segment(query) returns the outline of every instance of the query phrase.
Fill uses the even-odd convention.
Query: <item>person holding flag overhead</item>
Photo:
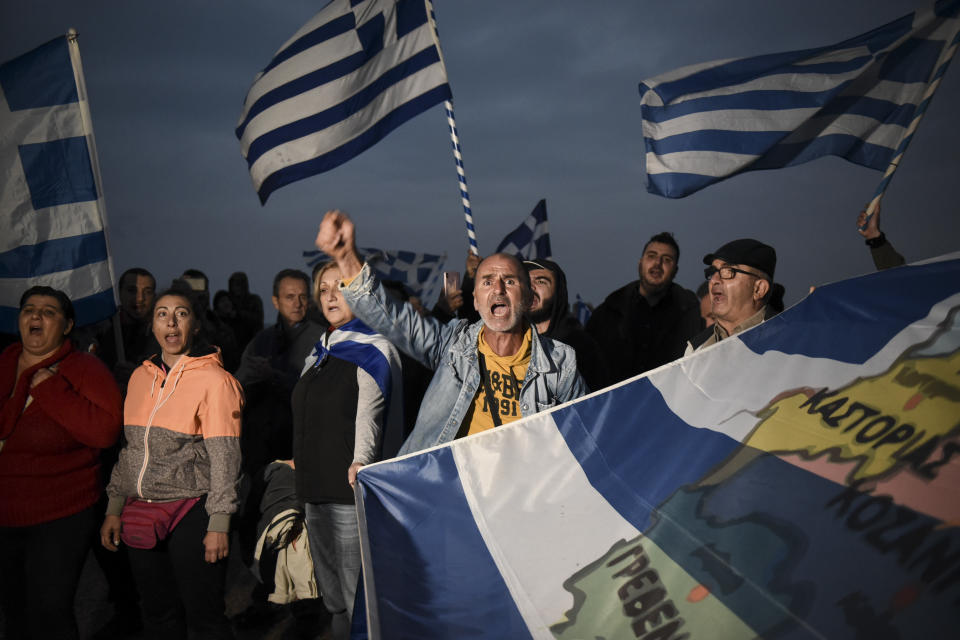
[[[345,213],[335,210],[325,213],[316,240],[317,247],[335,259],[343,277],[340,289],[352,312],[402,350],[436,372],[427,390],[414,429],[399,452],[405,454],[505,424],[579,397],[587,390],[577,370],[575,353],[570,347],[544,337],[524,318],[533,298],[529,277],[517,257],[497,253],[482,260],[477,270],[473,302],[482,319],[474,323],[457,319],[446,324],[419,315],[412,307],[391,300],[368,266],[361,262],[355,245],[355,225]]]

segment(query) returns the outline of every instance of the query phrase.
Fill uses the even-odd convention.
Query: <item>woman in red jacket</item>
[[[98,523],[93,510],[102,490],[99,474],[99,450],[115,443],[121,424],[121,397],[110,371],[97,358],[76,350],[68,337],[74,325],[74,308],[64,292],[40,285],[27,290],[20,299],[19,328],[21,340],[0,354],[0,577],[0,597],[6,622],[6,638],[78,638],[72,603],[85,558]]]

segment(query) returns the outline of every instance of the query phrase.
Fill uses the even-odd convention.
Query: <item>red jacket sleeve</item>
[[[92,448],[106,448],[117,442],[122,422],[122,402],[120,392],[112,375],[105,365],[92,355],[74,351],[61,361],[55,374],[29,391],[35,402],[53,420],[63,427],[81,443]]]

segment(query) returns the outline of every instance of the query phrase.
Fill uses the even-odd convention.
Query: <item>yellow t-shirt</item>
[[[528,329],[524,336],[522,344],[515,354],[507,356],[499,356],[493,352],[484,339],[484,329],[481,329],[478,338],[478,349],[485,359],[487,379],[494,398],[495,408],[503,425],[517,420],[521,417],[519,401],[520,391],[531,357],[531,348],[532,332]],[[458,436],[469,435],[491,429],[495,426],[490,408],[485,385],[482,380],[472,406],[468,411],[461,426]]]

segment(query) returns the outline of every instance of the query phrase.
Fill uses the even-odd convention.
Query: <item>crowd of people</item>
[[[0,355],[0,596],[7,638],[78,638],[72,603],[86,556],[92,550],[107,579],[116,615],[95,637],[120,638],[141,632],[155,638],[233,638],[232,624],[225,614],[226,557],[236,551],[259,581],[240,623],[258,625],[289,607],[297,637],[348,638],[362,568],[353,486],[363,465],[496,428],[653,369],[760,324],[783,310],[783,287],[775,282],[776,249],[751,237],[731,240],[703,257],[705,282],[695,294],[675,282],[681,250],[670,232],[652,235],[639,255],[638,278],[608,294],[583,327],[571,312],[564,269],[552,259],[523,260],[508,254],[468,257],[462,284],[447,288],[435,309],[427,310],[397,282],[381,282],[357,252],[354,221],[339,210],[324,215],[315,244],[332,259],[308,273],[284,268],[274,278],[271,298],[277,321],[265,328],[262,299],[250,292],[246,273],[234,273],[210,305],[209,280],[200,270],[188,269],[158,296],[156,278],[145,268],[128,269],[118,280],[120,308],[113,320],[77,329],[71,299],[47,285],[30,287],[20,299],[19,336]],[[884,237],[878,216],[857,221],[879,269],[904,263]]]

